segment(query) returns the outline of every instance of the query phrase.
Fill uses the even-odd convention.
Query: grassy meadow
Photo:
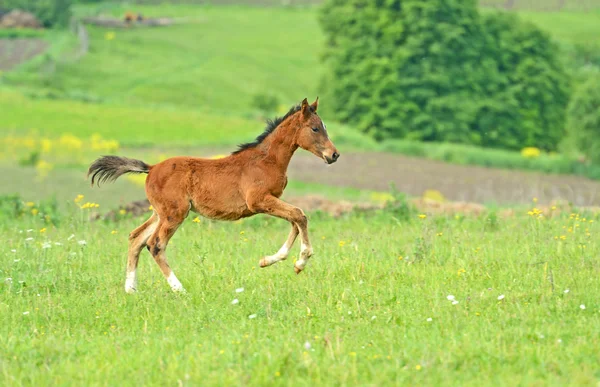
[[[117,223],[87,222],[88,209],[72,208],[56,218],[58,227],[46,223],[43,204],[31,203],[22,217],[1,220],[0,229],[5,242],[1,248],[0,274],[0,380],[3,385],[85,384],[90,385],[198,385],[378,385],[401,384],[436,385],[526,384],[559,385],[595,385],[598,379],[597,356],[600,322],[598,270],[600,265],[597,218],[585,213],[557,212],[541,218],[535,210],[506,219],[490,214],[479,217],[429,216],[407,211],[348,215],[339,220],[315,213],[310,215],[310,230],[315,252],[305,271],[296,276],[291,268],[294,257],[266,269],[258,268],[258,259],[279,249],[290,227],[283,221],[261,216],[234,223],[194,222],[191,215],[172,240],[168,252],[170,263],[189,293],[183,296],[172,293],[150,255],[144,250],[140,261],[138,294],[126,295],[123,290],[127,235],[142,219],[125,218]],[[28,211],[41,207],[35,217]]]
[[[355,211],[338,218],[309,210],[309,230],[315,254],[302,274],[295,275],[292,267],[300,248],[298,240],[288,260],[260,270],[258,260],[277,251],[290,231],[287,222],[261,215],[238,222],[213,222],[191,214],[172,239],[166,255],[188,294],[174,295],[146,250],[140,257],[138,294],[126,295],[124,287],[128,233],[145,220],[124,212],[117,221],[92,221],[89,217],[144,198],[143,175],[121,177],[116,183],[92,188],[84,177],[90,162],[102,154],[117,154],[155,163],[177,154],[219,158],[263,131],[265,116],[281,115],[303,98],[320,95],[327,127],[343,158],[331,168],[342,168],[347,153],[373,151],[408,154],[445,162],[590,175],[562,155],[543,154],[528,160],[520,154],[447,144],[421,144],[398,141],[380,145],[347,125],[338,124],[321,87],[323,38],[313,7],[134,6],[145,15],[181,17],[182,23],[168,28],[105,29],[90,26],[90,52],[74,61],[75,38],[66,32],[25,33],[52,43],[49,52],[11,71],[0,73],[0,202],[0,372],[1,386],[42,385],[537,385],[597,385],[600,375],[597,354],[600,347],[599,216],[583,209],[548,205],[545,212],[532,208],[542,203],[529,202],[506,217],[492,207],[479,216],[418,211],[399,197],[384,210]],[[582,13],[571,6],[566,13],[539,13],[524,9],[518,13],[550,32],[563,47],[582,42],[593,48],[600,36],[600,12]],[[379,202],[392,199],[388,192],[291,180],[283,198],[317,194],[332,200]],[[273,95],[278,103],[267,114],[255,105],[256,97]],[[102,4],[103,13],[120,16],[131,6]],[[95,15],[97,6],[77,6],[76,15]],[[364,161],[377,177],[382,167],[375,158]],[[576,193],[578,181],[564,183]]]

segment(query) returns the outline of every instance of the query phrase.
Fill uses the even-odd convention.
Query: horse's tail
[[[100,182],[114,181],[123,174],[130,173],[148,173],[151,167],[142,161],[123,157],[113,156],[104,156],[99,158],[91,164],[86,177],[92,175],[91,184],[93,185],[96,179],[99,187]]]

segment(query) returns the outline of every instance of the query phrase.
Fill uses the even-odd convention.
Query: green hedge
[[[325,57],[329,70],[323,89],[328,90],[337,118],[370,134],[377,140],[398,139],[460,143],[518,150],[528,145],[548,150],[555,150],[564,134],[565,112],[569,94],[568,77],[557,59],[557,50],[548,36],[532,25],[523,23],[510,14],[494,13],[483,16],[479,14],[475,0],[327,0],[322,8],[320,20],[327,37]]]

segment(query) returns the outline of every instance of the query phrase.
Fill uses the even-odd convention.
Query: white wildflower
[[[33,237],[29,237],[24,240],[26,241],[32,241],[35,239]]]
[[[496,299],[501,300],[503,300],[505,297],[505,295],[501,295]]]
[[[585,310],[586,308],[587,307],[583,304],[581,304],[580,307],[580,309]]]
[[[453,301],[455,300],[455,296],[453,295],[448,295],[447,298],[449,301]]]
[[[564,292],[565,294],[570,292],[570,290],[569,289],[565,289]]]
[[[69,241],[75,237],[75,236],[76,235],[72,234],[66,239]]]
[[[252,314],[248,316],[249,319],[253,319],[257,317],[257,315],[256,314]]]
[[[11,252],[15,253],[18,251],[16,249],[12,249]]]
[[[307,340],[304,344],[304,348],[307,350],[310,350],[311,346],[311,345]]]
[[[236,293],[240,293],[244,291],[244,289],[242,286],[241,288],[237,288],[235,291]]]
[[[238,299],[234,299],[231,303],[233,305],[240,303],[239,302],[239,300]]]
[[[459,301],[455,300],[453,302],[452,300],[452,305],[456,305],[459,304]]]
[[[371,320],[375,320],[377,318],[374,314],[371,318]]]
[[[45,241],[42,245],[42,249],[46,249],[51,248],[52,245],[50,244],[52,243],[46,242]]]
[[[31,312],[28,311],[25,311],[24,313],[23,311],[23,315],[27,315]]]
[[[430,317],[431,318],[427,318],[427,322],[432,322],[432,318]]]
[[[78,240],[78,244],[82,246],[84,246],[88,243],[84,240],[80,240],[79,242]]]

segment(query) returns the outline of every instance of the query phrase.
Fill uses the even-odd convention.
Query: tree
[[[501,14],[483,17],[479,15],[475,0],[327,0],[322,10],[321,22],[327,37],[326,61],[329,69],[325,85],[338,118],[381,140],[399,138],[426,141],[444,141],[519,149],[525,146],[536,146],[554,150],[560,139],[568,93],[565,74],[556,60],[555,50],[548,37],[533,27]]]

